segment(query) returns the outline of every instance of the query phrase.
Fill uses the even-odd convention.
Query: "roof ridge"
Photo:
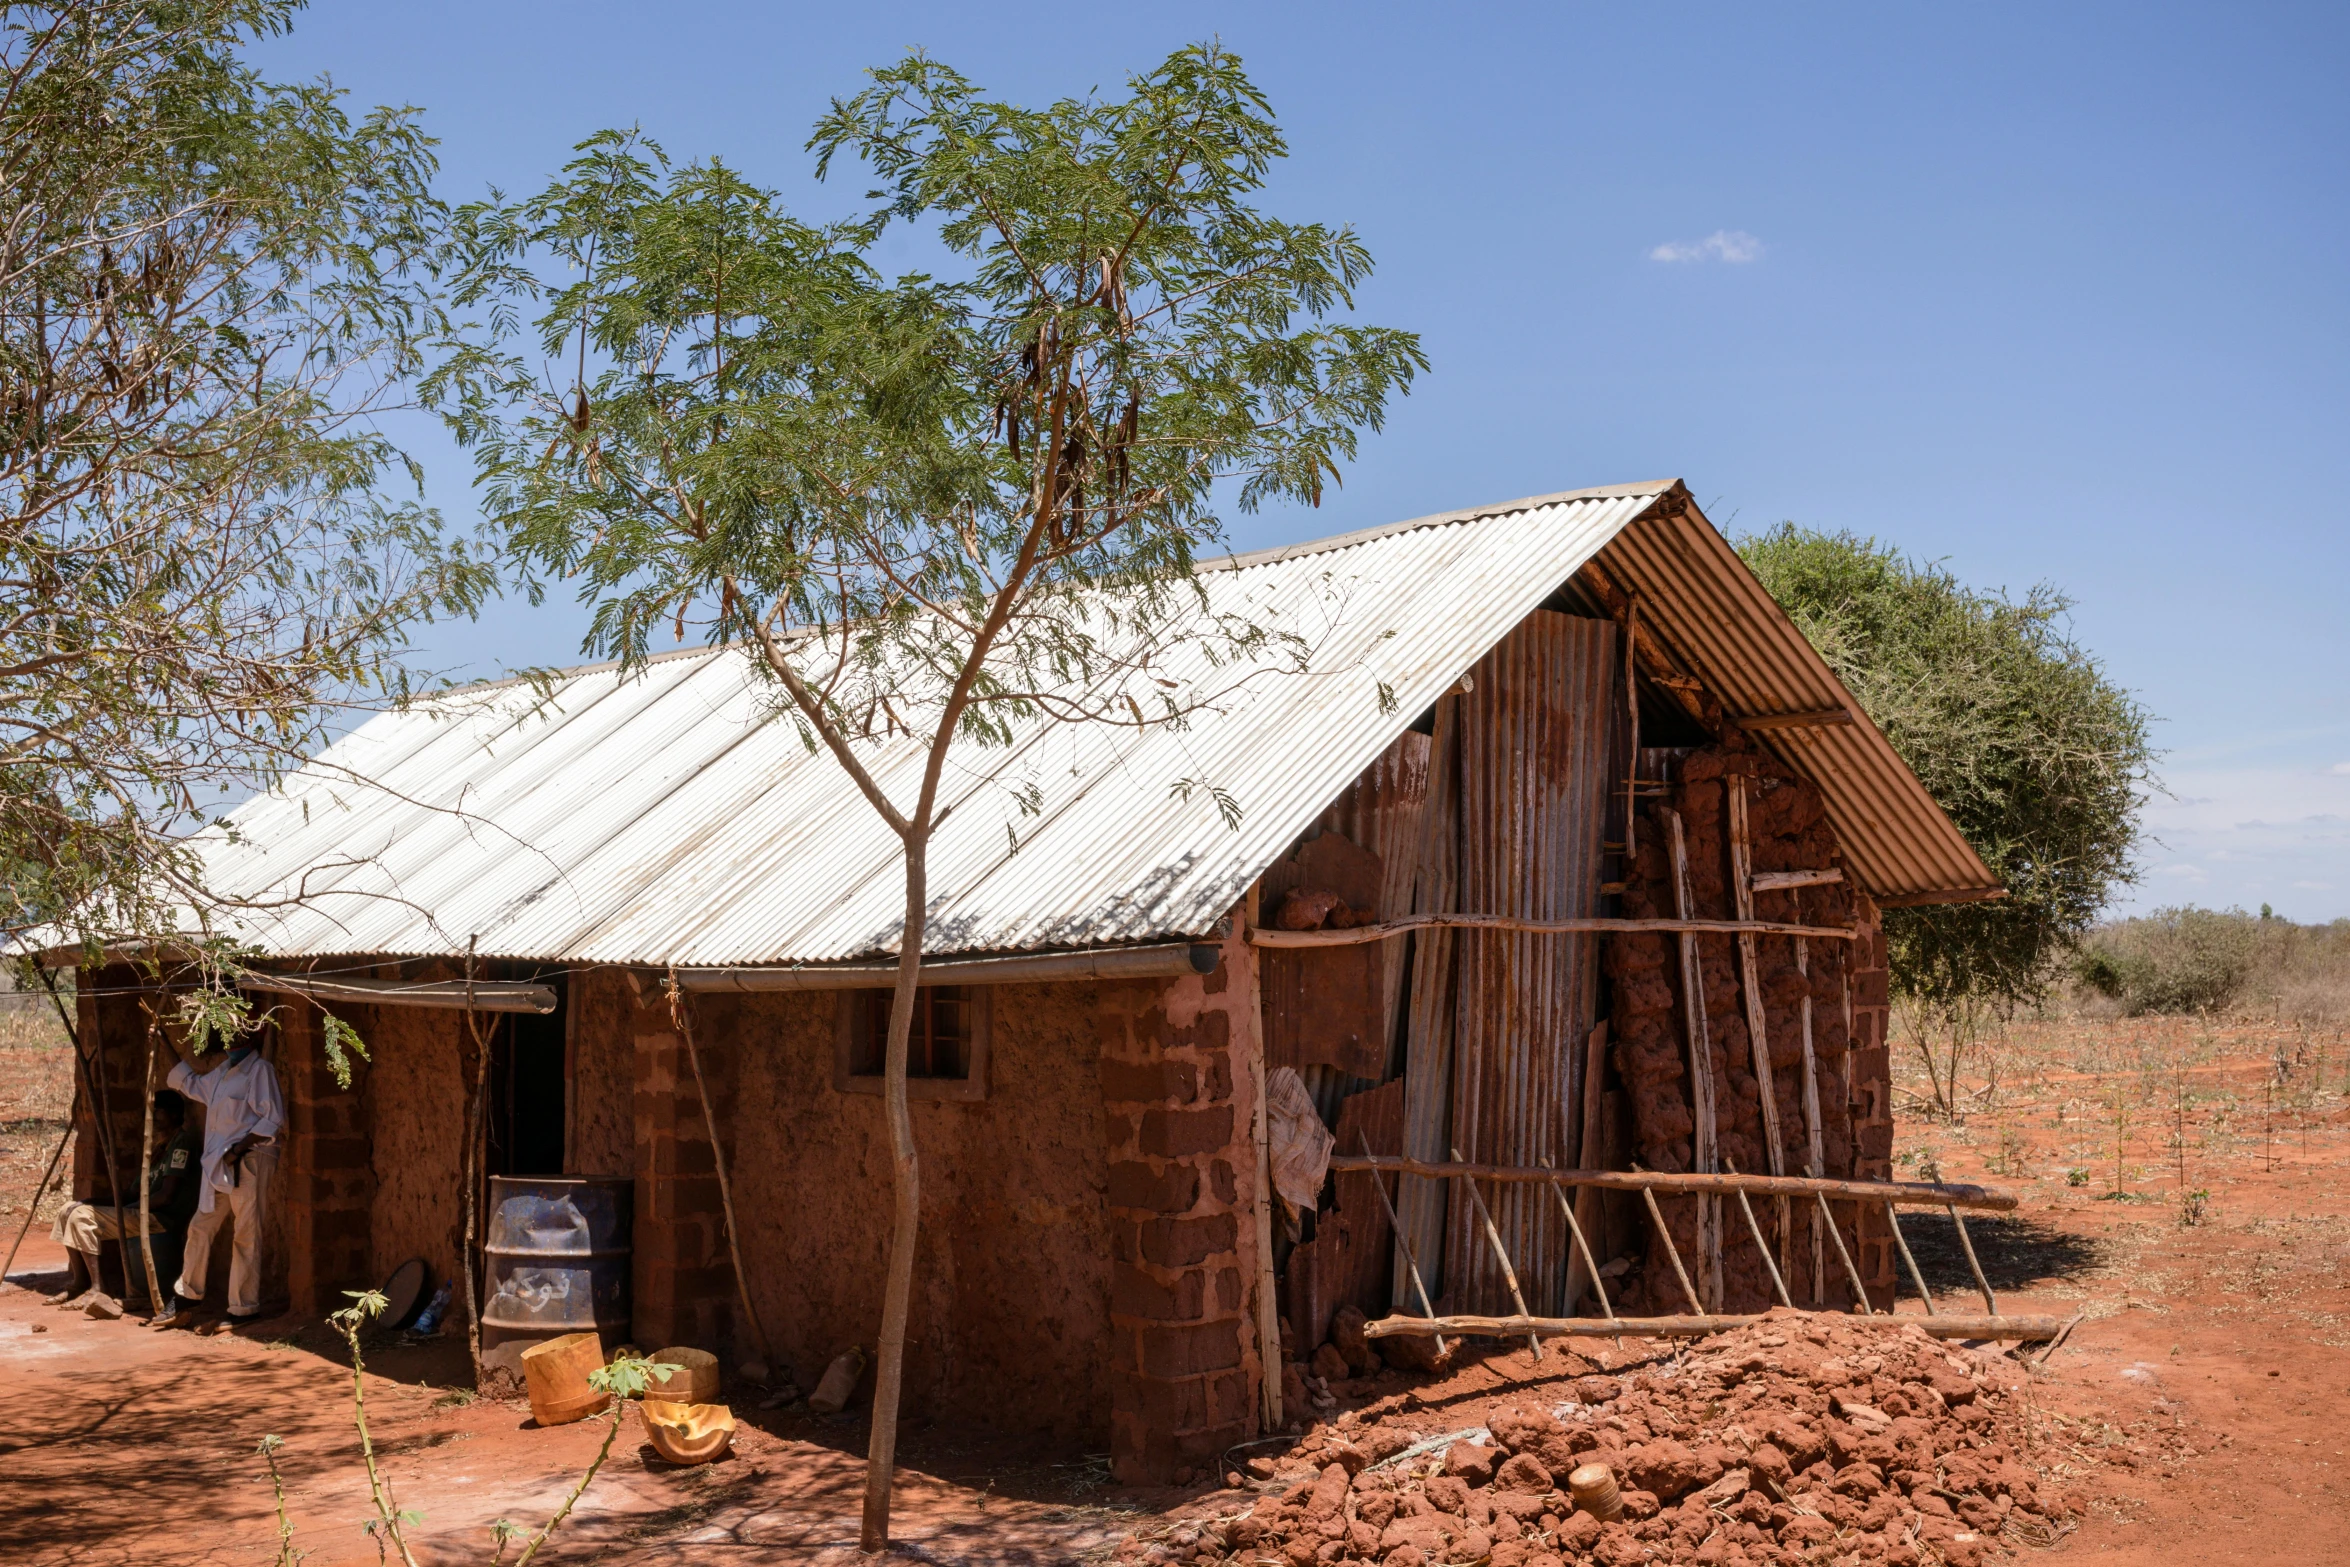
[[[1680,478],[1665,479],[1554,492],[1443,512],[1334,535],[1237,554],[1228,554],[1195,563],[1198,572],[1244,569],[1353,547],[1404,532],[1520,512],[1568,502],[1666,494],[1683,487]],[[504,687],[531,683],[536,674],[558,679],[571,679],[619,670],[627,660],[607,660],[583,665],[539,669],[437,690],[411,700],[418,701],[482,693]],[[748,645],[738,639],[648,655],[639,666],[722,652]]]
[[[1422,516],[1337,535],[1223,557],[1199,563],[1199,571],[1243,569],[1356,546],[1401,533],[1499,515],[1512,514],[1569,502],[1667,494],[1684,487],[1680,478],[1554,492]]]

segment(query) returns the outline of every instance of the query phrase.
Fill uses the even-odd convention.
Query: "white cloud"
[[[2335,775],[2350,776],[2350,760],[2334,764],[2329,771]]]
[[[1668,263],[1699,262],[1717,259],[1728,264],[1743,264],[1759,259],[1764,247],[1757,237],[1743,231],[1719,230],[1700,240],[1667,242],[1654,247],[1648,254],[1650,260]]]
[[[2265,901],[2295,920],[2322,920],[2350,915],[2350,769],[2314,760],[2300,767],[2169,766],[2163,780],[2174,793],[2149,799],[2146,808],[2145,881],[2121,896],[2117,912],[2142,911],[2157,905],[2187,899],[2212,907],[2258,908]]]

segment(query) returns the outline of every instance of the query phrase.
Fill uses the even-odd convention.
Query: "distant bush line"
[[[2178,907],[2095,926],[2073,955],[2058,998],[2058,1009],[2095,1015],[2198,1014],[2258,1017],[2337,1025],[2350,1020],[2350,920],[2307,926],[2263,913]]]

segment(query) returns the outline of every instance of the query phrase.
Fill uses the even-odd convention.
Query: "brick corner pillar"
[[[1879,910],[1865,895],[1856,895],[1857,938],[1852,952],[1851,1079],[1854,1179],[1889,1181],[1892,1177],[1893,1125],[1890,1080],[1888,955]],[[1896,1284],[1894,1239],[1883,1211],[1864,1208],[1860,1214],[1858,1266],[1872,1303],[1885,1310],[1892,1309]]]
[[[707,1127],[683,1041],[673,1027],[667,1001],[656,992],[634,1009],[634,1198],[632,1282],[633,1334],[644,1350],[679,1344],[722,1352],[732,1290],[723,1225],[723,1207]],[[728,1102],[721,1076],[735,1052],[716,1043],[732,1030],[713,1026],[728,1009],[704,1001],[696,1007],[696,1044],[718,1106]]]
[[[1180,978],[1160,988],[1138,985],[1104,987],[1099,1004],[1112,1271],[1111,1457],[1121,1484],[1165,1483],[1212,1470],[1224,1448],[1256,1435],[1264,1364],[1254,1327],[1256,1170],[1254,1081],[1245,1052],[1254,1048],[1252,957],[1236,921],[1215,974]]]
[[[368,1062],[353,1057],[351,1087],[339,1086],[323,1054],[318,1009],[306,1001],[285,1003],[280,1014],[282,1049],[278,1065],[287,1114],[287,1145],[276,1178],[276,1197],[282,1209],[288,1298],[294,1311],[319,1315],[347,1305],[345,1291],[369,1286],[372,1207],[375,1192],[370,1119],[365,1091]]]

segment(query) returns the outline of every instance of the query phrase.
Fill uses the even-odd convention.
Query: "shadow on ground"
[[[2107,1265],[2109,1248],[2092,1238],[2060,1230],[2021,1215],[1978,1215],[1967,1218],[1967,1235],[1993,1291],[2021,1291],[2063,1281],[2081,1281]],[[1901,1215],[1902,1232],[1939,1304],[1946,1295],[1956,1302],[1974,1299],[1974,1281],[1954,1222],[1947,1214],[1906,1210]],[[1915,1299],[1914,1289],[1904,1268],[1899,1279],[1901,1295]]]

